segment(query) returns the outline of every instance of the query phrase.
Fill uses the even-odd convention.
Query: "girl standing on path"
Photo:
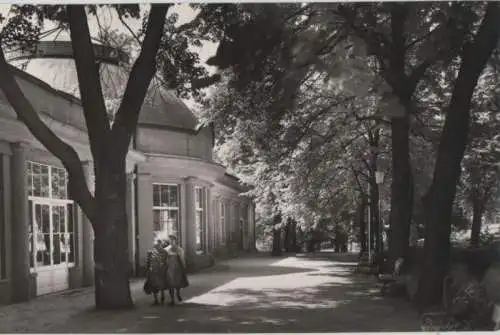
[[[154,297],[154,301],[153,305],[159,305],[158,296],[158,292],[161,292],[161,304],[164,304],[165,297],[164,295],[164,291],[167,287],[166,273],[167,269],[167,253],[165,249],[165,241],[158,239],[155,244],[152,250],[148,251],[146,264],[147,278],[144,289],[146,294],[152,293]]]
[[[170,305],[175,305],[174,290],[175,292],[179,303],[183,300],[180,293],[180,289],[187,287],[189,285],[186,272],[185,252],[178,244],[176,236],[169,236],[170,244],[165,250],[167,254],[167,262],[166,281],[166,285],[169,291],[171,301]]]

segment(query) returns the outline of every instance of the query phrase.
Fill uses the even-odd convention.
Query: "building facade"
[[[240,195],[247,190],[221,166],[212,160],[213,132],[211,128],[197,128],[197,120],[183,102],[168,92],[155,92],[152,100],[160,103],[144,104],[137,132],[127,156],[127,201],[130,261],[137,275],[141,274],[147,253],[156,239],[176,235],[186,251],[189,268],[195,269],[212,265],[215,257],[255,249],[255,224],[254,205],[250,198]],[[93,284],[93,231],[90,223],[75,202],[67,197],[67,174],[60,161],[46,150],[32,135],[16,115],[0,91],[0,303],[23,301],[45,294]],[[45,123],[61,138],[76,150],[83,164],[89,188],[93,191],[92,160],[80,100],[70,93],[28,67],[25,72],[13,67],[18,83]],[[51,68],[50,73],[61,73],[62,69]],[[36,68],[44,68],[45,59]],[[155,98],[160,93],[161,101]]]

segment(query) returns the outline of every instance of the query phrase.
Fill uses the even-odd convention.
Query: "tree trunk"
[[[453,91],[451,101],[446,114],[446,118],[440,140],[434,172],[433,182],[430,190],[429,213],[426,230],[422,271],[424,275],[420,277],[417,296],[420,309],[426,308],[440,301],[442,294],[442,283],[446,272],[450,254],[450,241],[452,206],[461,171],[461,162],[466,146],[469,128],[471,99],[479,77],[498,42],[500,31],[500,8],[498,3],[490,2],[474,42],[466,45],[462,53],[462,63]]]
[[[94,224],[95,230],[94,252],[95,264],[95,295],[96,309],[112,309],[129,308],[133,306],[129,284],[129,278],[131,274],[131,266],[128,256],[128,228],[125,197],[126,193],[126,169],[125,156],[121,157],[120,151],[114,150],[113,140],[110,138],[99,164],[95,169],[96,175],[96,186],[95,190],[96,200],[96,215]]]
[[[284,247],[286,253],[291,252],[291,219],[289,218],[288,217],[287,222],[285,227],[284,236]]]
[[[358,206],[358,212],[359,232],[359,236],[360,248],[361,248],[360,252],[362,253],[367,252],[368,248],[367,247],[366,226],[365,215],[365,202],[361,201]]]
[[[340,253],[341,249],[341,241],[342,239],[341,234],[341,230],[338,223],[335,224],[334,237],[334,252],[336,253]]]
[[[401,118],[393,118],[391,123],[392,135],[392,165],[393,175],[391,187],[391,210],[389,222],[390,225],[388,237],[389,261],[390,269],[398,257],[404,257],[408,250],[413,196],[412,191],[411,168],[409,152],[409,117],[407,115]]]
[[[371,191],[370,198],[371,196],[370,207],[371,208],[370,212],[372,216],[371,222],[372,226],[371,228],[372,234],[372,246],[374,251],[379,252],[381,243],[380,236],[379,210],[378,205],[379,199],[379,195],[378,186],[374,181],[371,187]]]
[[[482,222],[483,212],[484,212],[483,207],[477,199],[476,198],[473,202],[473,217],[471,229],[470,244],[470,246],[475,248],[479,247],[480,239],[480,234],[482,226]]]
[[[282,254],[281,245],[281,233],[282,229],[280,228],[273,228],[273,237],[272,256],[279,256]]]
[[[294,252],[298,252],[300,251],[299,248],[297,241],[297,224],[295,220],[292,220],[291,227],[291,239],[292,251]]]

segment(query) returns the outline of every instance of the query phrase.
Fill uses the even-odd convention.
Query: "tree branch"
[[[77,202],[91,222],[94,222],[94,199],[87,186],[82,166],[79,157],[73,148],[58,137],[41,119],[29,101],[24,95],[15,78],[11,68],[7,63],[4,56],[3,50],[0,48],[0,80],[0,87],[19,118],[27,127],[37,140],[41,142],[50,152],[60,160],[68,172],[69,178],[69,182],[68,189],[70,198]]]
[[[356,183],[361,194],[364,199],[366,196],[366,194],[363,187],[362,186],[360,180],[359,182],[358,174],[360,174],[360,171],[357,171],[351,163],[351,169],[354,175]]]
[[[123,14],[119,11],[117,11],[118,17],[120,21],[129,32],[136,41],[136,42],[140,44],[141,42],[139,37],[131,28],[126,22],[124,18],[123,19]]]
[[[67,7],[73,53],[75,61],[80,92],[84,115],[86,122],[91,150],[95,163],[99,164],[101,155],[100,153],[105,136],[110,127],[105,104],[102,92],[100,77],[91,39],[84,5],[69,5]]]
[[[166,16],[168,9],[174,4],[167,4],[163,5],[152,5],[148,20],[146,31],[140,54],[133,66],[128,80],[123,98],[115,118],[115,122],[112,129],[113,135],[122,137],[124,146],[116,149],[126,151],[130,142],[131,137],[135,132],[140,111],[148,90],[151,81],[156,71],[156,56],[161,43]]]

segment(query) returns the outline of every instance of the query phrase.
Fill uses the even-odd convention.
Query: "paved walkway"
[[[191,286],[184,291],[185,302],[175,307],[165,306],[151,306],[152,298],[142,293],[142,281],[136,281],[131,285],[136,308],[130,311],[98,312],[93,310],[93,294],[91,289],[41,297],[28,303],[0,307],[0,332],[75,333],[101,333],[124,332],[128,333],[231,332],[353,332],[376,331],[420,331],[419,318],[409,305],[399,299],[383,299],[379,296],[374,278],[353,273],[354,263],[348,261],[351,257],[320,253],[314,256],[273,258],[265,256],[244,257],[224,262],[210,270],[190,276]]]

